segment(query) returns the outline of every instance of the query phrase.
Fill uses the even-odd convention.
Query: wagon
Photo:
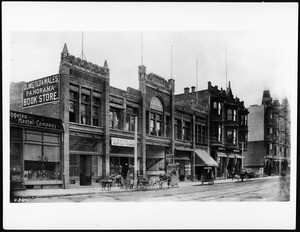
[[[211,167],[205,167],[203,172],[201,176],[201,184],[205,184],[203,183],[206,182],[210,185],[214,185],[214,179],[213,172]]]

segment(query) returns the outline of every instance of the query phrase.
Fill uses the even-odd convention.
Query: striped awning
[[[210,166],[208,167],[216,166],[217,168],[218,164],[207,152],[207,151],[199,149],[197,151],[196,149],[195,155],[196,153],[195,160],[195,166]]]

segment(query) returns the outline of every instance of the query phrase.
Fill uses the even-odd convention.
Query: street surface
[[[234,201],[255,202],[262,201],[266,202],[271,201],[289,201],[290,197],[290,183],[288,177],[278,177],[280,178],[264,179],[258,179],[241,182],[234,182],[211,185],[194,183],[195,185],[166,189],[168,188],[146,191],[112,192],[98,194],[71,196],[67,196],[44,198],[29,199],[27,203],[58,202],[64,203],[69,202],[160,202],[181,202],[185,201],[204,202],[222,202],[226,201],[230,202]]]

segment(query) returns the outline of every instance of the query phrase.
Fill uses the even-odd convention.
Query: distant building
[[[242,167],[242,158],[243,152],[247,150],[247,142],[248,128],[247,123],[248,111],[245,107],[243,102],[238,98],[233,96],[230,84],[226,90],[218,89],[218,86],[212,86],[210,81],[208,84],[208,88],[200,91],[195,91],[195,87],[192,87],[192,91],[190,93],[189,88],[185,88],[184,93],[176,95],[175,98],[177,104],[204,109],[208,112],[208,133],[206,137],[210,151],[210,155],[220,164],[215,169],[215,174],[216,178],[228,178],[234,173],[238,173]]]
[[[248,124],[249,128],[248,146],[248,150],[245,154],[245,167],[263,171],[266,175],[279,174],[282,172],[289,172],[290,154],[290,111],[289,104],[287,99],[284,98],[281,105],[277,99],[273,101],[269,90],[264,90],[261,105],[252,105],[248,108],[249,112],[249,120]]]

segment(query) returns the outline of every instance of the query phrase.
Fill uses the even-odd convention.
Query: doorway
[[[92,167],[92,159],[90,155],[80,155],[80,185],[86,186],[90,186],[91,185]]]

